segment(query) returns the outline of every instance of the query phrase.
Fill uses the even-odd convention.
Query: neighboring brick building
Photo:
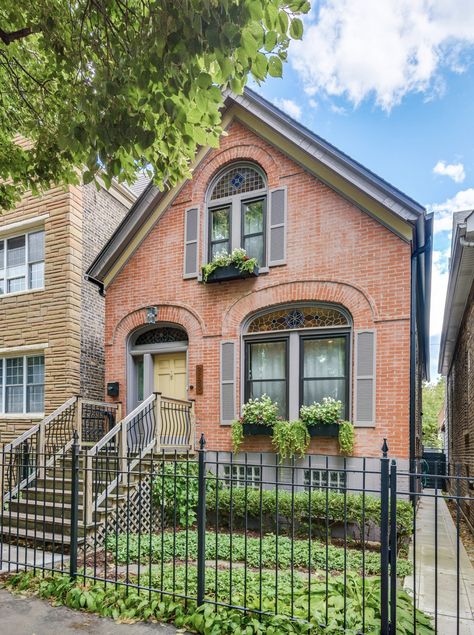
[[[460,480],[461,496],[467,496],[473,500],[463,503],[465,513],[474,527],[474,210],[455,213],[453,220],[453,233],[448,287],[440,349],[439,370],[447,379],[446,425],[447,451],[450,473],[461,475],[471,480]]]
[[[241,404],[250,396],[267,392],[279,401],[284,417],[297,418],[300,404],[329,394],[343,400],[346,417],[356,424],[356,454],[377,457],[386,436],[393,456],[414,456],[419,414],[415,398],[416,386],[427,373],[431,218],[412,200],[298,124],[250,90],[241,97],[228,96],[222,122],[227,132],[217,149],[201,149],[195,160],[192,179],[163,194],[152,185],[146,189],[87,273],[106,293],[106,381],[119,383],[119,398],[128,413],[150,392],[158,389],[195,400],[198,433],[204,432],[209,450],[230,449],[230,423],[239,413]],[[260,276],[213,284],[200,282],[200,265],[208,261],[212,253],[241,246],[260,260]],[[337,441],[330,438],[312,440],[311,450],[337,455]],[[245,440],[244,449],[272,450],[270,440],[262,436]]]
[[[91,293],[90,286],[84,279],[85,270],[115,229],[137,197],[127,188],[114,184],[109,192],[91,185],[52,189],[37,197],[27,194],[15,208],[0,215],[0,443],[8,442],[76,393],[91,398],[102,396],[104,391],[104,352],[103,341],[104,319],[104,299],[96,293]]]

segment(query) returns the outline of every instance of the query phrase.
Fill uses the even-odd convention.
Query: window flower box
[[[244,436],[272,436],[273,426],[259,424],[247,423],[242,423]]]
[[[338,437],[339,431],[339,423],[332,423],[328,424],[324,423],[316,423],[314,424],[310,424],[307,426],[309,435],[312,437]]]
[[[201,266],[202,282],[206,283],[213,282],[221,282],[244,278],[255,277],[259,275],[259,269],[257,259],[248,257],[244,249],[235,248],[230,255],[224,251],[217,254],[210,263]]]
[[[206,283],[211,283],[224,282],[238,279],[242,279],[256,277],[259,275],[259,266],[255,264],[252,271],[242,270],[235,264],[230,264],[230,265],[219,267],[209,274],[206,280]]]

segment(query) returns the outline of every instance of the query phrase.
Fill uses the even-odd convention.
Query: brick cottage
[[[355,456],[379,457],[384,436],[388,439],[391,455],[404,458],[420,455],[420,386],[428,371],[428,329],[432,220],[423,207],[290,118],[249,89],[243,96],[228,95],[222,120],[226,133],[217,149],[201,148],[194,161],[193,178],[164,193],[149,184],[87,273],[106,295],[106,382],[128,413],[153,391],[195,401],[198,436],[203,432],[210,450],[230,450],[230,425],[247,399],[265,393],[277,400],[284,418],[298,419],[300,405],[331,396],[343,401],[343,415],[355,424]],[[259,274],[213,283],[203,283],[201,267],[222,250],[229,252],[239,247],[258,260]],[[337,439],[320,437],[311,441],[310,451],[338,456]],[[270,437],[247,437],[242,449],[272,452]]]

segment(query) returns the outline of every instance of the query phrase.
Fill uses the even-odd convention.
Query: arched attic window
[[[250,258],[256,258],[260,266],[265,266],[267,257],[266,237],[267,217],[267,185],[266,178],[262,170],[253,164],[237,163],[229,166],[217,175],[210,185],[207,198],[208,220],[208,260],[210,261],[221,252],[229,253],[238,248],[243,248]]]

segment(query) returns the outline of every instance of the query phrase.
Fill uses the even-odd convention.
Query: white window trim
[[[0,240],[7,238],[14,237],[19,234],[20,235],[29,231],[35,231],[44,230],[44,223],[49,218],[49,214],[44,214],[32,218],[0,226]]]
[[[37,260],[31,263],[29,261],[29,235],[42,232],[46,236],[44,226],[39,226],[24,232],[4,235],[0,235],[0,242],[3,242],[3,276],[4,292],[0,294],[0,299],[20,295],[36,292],[44,291],[45,287],[45,274],[43,271],[43,283],[41,287],[30,288],[30,272],[29,268],[31,264],[43,263],[45,268],[45,252],[42,260]],[[8,277],[7,256],[8,252],[7,245],[8,240],[25,236],[25,257],[24,261],[25,271],[25,276],[24,274],[26,288],[19,291],[8,292],[8,282],[13,279],[23,278],[23,276]]]
[[[2,381],[0,385],[0,390],[2,394],[0,413],[0,417],[10,419],[21,419],[44,418],[44,412],[28,412],[26,408],[27,404],[27,389],[28,385],[27,380],[27,360],[32,357],[41,356],[44,358],[44,351],[36,349],[23,355],[18,353],[22,351],[12,352],[10,348],[10,354],[5,354],[0,357],[0,363],[2,366]],[[6,359],[23,358],[23,380],[22,385],[23,393],[22,397],[23,403],[23,411],[15,413],[11,412],[6,412]],[[44,376],[43,391],[46,383]],[[31,385],[40,385],[38,384],[30,384]]]
[[[207,190],[206,197],[203,239],[201,242],[203,248],[201,261],[203,265],[209,263],[209,233],[210,229],[209,224],[210,209],[230,205],[231,209],[231,237],[230,251],[241,247],[241,205],[244,200],[262,197],[266,198],[266,206],[265,230],[263,234],[265,245],[265,255],[266,261],[265,266],[259,266],[260,273],[264,273],[269,271],[268,260],[269,262],[269,235],[268,231],[269,219],[269,190],[266,176],[259,166],[251,162],[246,162],[236,161],[229,164],[225,169],[220,171],[212,180]],[[263,188],[210,201],[210,196],[216,183],[227,171],[237,166],[250,167],[259,172],[267,185]]]

